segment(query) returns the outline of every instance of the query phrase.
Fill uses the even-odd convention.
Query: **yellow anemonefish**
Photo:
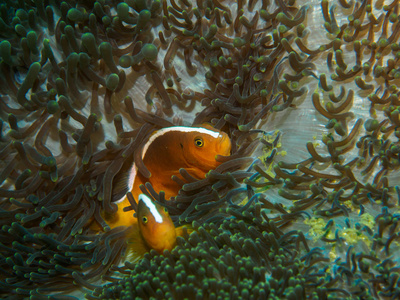
[[[129,248],[128,255],[128,259],[135,262],[135,258],[139,258],[151,249],[153,249],[162,254],[165,249],[170,251],[176,246],[176,237],[184,234],[183,226],[181,227],[175,228],[167,209],[151,200],[149,197],[144,194],[140,194],[138,198],[138,208],[136,214],[138,222],[138,226],[133,226],[130,235],[127,240]]]
[[[189,174],[198,179],[203,179],[209,171],[216,168],[220,163],[215,159],[216,155],[229,156],[231,149],[231,141],[227,134],[223,132],[206,125],[205,127],[191,127],[177,126],[164,128],[154,132],[145,144],[142,153],[142,159],[144,164],[152,175],[148,178],[142,175],[134,164],[128,173],[127,185],[135,199],[142,193],[139,186],[149,181],[156,192],[164,191],[166,199],[177,195],[181,186],[171,178],[174,175],[182,179],[178,169],[184,168]],[[106,220],[111,228],[119,226],[129,226],[135,223],[136,219],[132,217],[132,212],[124,212],[122,208],[130,206],[129,200],[125,197],[119,201],[115,202],[118,206],[118,211]]]

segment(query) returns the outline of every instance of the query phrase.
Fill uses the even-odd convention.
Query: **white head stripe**
[[[215,131],[200,127],[195,127],[175,126],[171,126],[173,127],[169,127],[163,128],[157,131],[152,135],[151,135],[149,139],[146,143],[143,148],[142,155],[142,159],[143,159],[148,148],[153,141],[158,137],[163,135],[164,133],[172,131],[185,132],[196,132],[204,134],[208,134],[214,138],[218,138],[220,135],[220,133]],[[137,171],[136,165],[134,164],[129,174],[128,181],[128,190],[132,190]],[[126,197],[122,197],[121,199],[114,203],[116,203],[116,204],[123,201]]]
[[[221,134],[219,132],[213,131],[205,128],[199,127],[194,127],[176,126],[172,126],[174,127],[169,127],[163,128],[159,130],[149,138],[148,142],[144,146],[142,154],[142,158],[143,158],[150,144],[157,138],[167,132],[173,131],[184,132],[196,132],[209,135],[214,138],[219,138],[217,137]]]
[[[155,205],[149,197],[144,194],[140,194],[139,196],[139,200],[143,201],[145,205],[149,208],[150,212],[153,216],[156,222],[158,223],[162,223],[163,221],[162,217],[158,211]]]

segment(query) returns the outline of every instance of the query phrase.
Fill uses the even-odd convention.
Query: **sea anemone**
[[[162,299],[181,299],[185,298],[210,299],[225,297],[232,299],[249,298],[261,299],[286,297],[292,299],[314,293],[316,297],[326,297],[329,292],[332,296],[349,295],[345,290],[327,288],[322,290],[317,283],[328,279],[323,268],[319,269],[324,259],[318,249],[309,250],[303,233],[299,231],[291,231],[284,234],[261,210],[268,206],[267,201],[260,201],[264,204],[259,203],[246,210],[239,208],[230,208],[223,212],[235,218],[224,218],[219,222],[207,223],[202,226],[194,221],[195,231],[188,237],[178,239],[178,246],[171,253],[166,249],[162,257],[152,251],[139,262],[133,265],[129,263],[118,271],[125,276],[120,280],[95,290],[89,299],[125,299],[154,297]],[[300,259],[303,255],[308,257],[304,260]]]
[[[345,297],[396,299],[400,296],[398,267],[398,208],[400,204],[399,83],[400,23],[398,2],[351,1],[299,3],[292,1],[141,1],[7,1],[0,6],[0,164],[1,263],[0,290],[1,297],[39,299],[49,296],[65,299],[77,289],[85,289],[88,298],[160,297],[179,298],[200,295],[207,297],[317,299]],[[201,180],[194,178],[184,169],[179,170],[182,179],[173,177],[183,187],[177,196],[168,201],[148,184],[142,189],[168,209],[176,225],[193,224],[194,232],[178,238],[178,247],[161,255],[153,251],[134,262],[126,261],[128,227],[110,228],[102,216],[116,212],[115,201],[126,193],[115,187],[121,174],[133,161],[143,175],[147,172],[140,155],[145,141],[155,130],[175,125],[191,126],[206,123],[229,134],[232,142],[232,156],[215,158],[223,163]],[[97,232],[90,226],[94,221],[101,225]]]

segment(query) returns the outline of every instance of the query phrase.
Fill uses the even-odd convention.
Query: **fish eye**
[[[203,139],[200,137],[196,137],[195,140],[195,145],[198,147],[203,147],[204,143]]]
[[[142,221],[145,225],[148,221],[148,218],[145,216],[143,218],[142,216]]]
[[[165,207],[163,208],[165,213],[168,213],[167,207],[166,209]]]

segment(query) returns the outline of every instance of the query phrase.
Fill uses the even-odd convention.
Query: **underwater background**
[[[89,299],[174,298],[225,299],[396,299],[400,297],[399,240],[398,228],[400,197],[399,181],[400,149],[399,83],[400,73],[400,22],[398,1],[280,1],[209,1],[168,0],[85,1],[5,0],[0,3],[0,293],[3,299]],[[147,185],[148,194],[167,207],[176,225],[191,224],[196,231],[177,240],[178,247],[161,255],[154,251],[126,261],[126,253],[136,246],[126,244],[130,228],[108,228],[102,213],[115,213],[116,181],[128,163],[135,162],[140,172],[145,172],[140,153],[147,138],[154,130],[175,125],[190,125],[208,123],[229,134],[232,141],[232,156],[216,158],[223,163],[200,181],[181,170],[182,191],[169,202]],[[95,220],[103,230],[95,231],[89,226]]]

